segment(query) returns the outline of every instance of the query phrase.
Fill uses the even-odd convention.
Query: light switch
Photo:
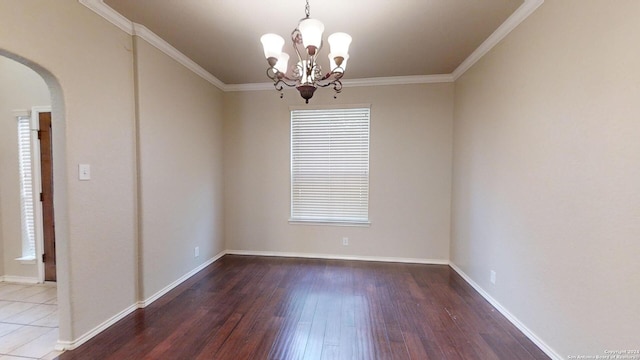
[[[90,169],[90,165],[88,164],[79,164],[79,180],[90,180],[91,178]]]

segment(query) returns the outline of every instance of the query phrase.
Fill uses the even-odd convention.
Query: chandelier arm
[[[292,72],[293,78],[290,79],[295,80],[303,79],[302,78],[304,73],[304,69],[301,64],[301,62],[299,62],[292,68]]]
[[[323,78],[322,74],[322,70],[320,65],[317,61],[317,56],[318,54],[317,51],[315,55],[311,55],[309,60],[308,62],[309,74],[311,82],[315,84],[316,83]]]
[[[324,88],[327,87],[334,85],[337,82],[335,81],[331,81],[333,82],[325,83],[315,83],[314,85],[318,87]]]
[[[322,78],[317,81],[316,82],[317,85],[321,87],[326,87],[330,86],[336,82],[339,82],[343,76],[343,72],[338,72],[335,71],[328,73]]]
[[[336,73],[344,74],[345,70],[342,66],[336,66],[335,68],[331,69],[330,73],[327,74],[326,77],[330,76],[331,74]],[[339,70],[341,71],[338,71]]]
[[[336,80],[336,81],[334,84],[334,90],[335,92],[333,98],[336,99],[337,99],[337,94],[341,93],[342,89],[342,84],[340,80]]]
[[[303,47],[301,34],[297,26],[292,32],[291,36],[294,50],[297,56],[298,60],[295,66],[296,66],[297,74],[294,70],[294,76],[299,82],[303,79],[307,78],[307,69],[309,62],[307,58],[303,58],[300,47]]]
[[[336,80],[334,83],[334,89],[336,93],[341,93],[342,89],[342,84],[340,80]]]
[[[267,76],[274,82],[274,86],[279,92],[278,86],[282,87],[282,83],[283,84],[289,87],[293,87],[297,85],[297,81],[288,77],[283,73],[279,71],[274,67],[271,67],[266,70]]]
[[[297,28],[292,31],[291,36],[294,49],[300,63],[304,62],[306,66],[301,73],[300,80],[306,78],[310,84],[310,76],[314,75],[314,67],[320,69],[320,66],[317,62],[317,58],[324,44],[324,40],[321,40],[319,47],[316,50],[314,55],[309,55],[307,52],[305,57],[302,54],[303,44],[301,34],[298,28]],[[316,81],[314,77],[314,82]]]
[[[266,73],[267,75],[272,81],[277,82],[278,78],[277,73],[278,75],[278,70],[274,67],[269,67],[268,69],[267,67]]]
[[[294,49],[295,50],[299,60],[303,60],[299,49],[298,46],[302,44],[302,39],[300,30],[296,27],[291,33],[291,37]]]
[[[282,84],[288,87],[293,87],[297,86],[297,81],[293,79],[289,78],[285,76],[283,76],[273,83],[275,87],[277,85],[282,86]]]

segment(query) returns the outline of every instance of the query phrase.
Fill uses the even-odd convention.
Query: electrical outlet
[[[78,176],[79,180],[81,180],[86,181],[91,179],[91,175],[90,166],[89,164],[80,164],[78,165],[79,171]]]
[[[495,285],[496,283],[496,272],[493,270],[491,270],[490,273],[490,279],[491,283]]]
[[[349,245],[349,241],[348,237],[344,237],[343,236],[342,241],[343,246],[347,246]]]
[[[194,258],[200,257],[199,256],[199,247],[195,247],[194,250]]]

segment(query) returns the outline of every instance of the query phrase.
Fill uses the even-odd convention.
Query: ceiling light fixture
[[[323,74],[320,66],[317,62],[317,57],[323,45],[322,35],[324,30],[324,25],[318,20],[310,18],[310,10],[309,1],[307,0],[305,8],[306,17],[300,20],[298,25],[291,35],[292,43],[298,58],[297,64],[290,69],[288,67],[289,55],[281,51],[285,40],[279,35],[270,33],[264,35],[260,38],[264,48],[264,53],[268,63],[267,76],[274,81],[274,86],[282,95],[283,86],[296,87],[307,104],[317,88],[333,86],[336,94],[341,92],[342,87],[341,79],[344,73],[349,56],[348,49],[352,39],[348,34],[339,32],[329,36],[328,40],[330,47],[329,61],[331,72]]]

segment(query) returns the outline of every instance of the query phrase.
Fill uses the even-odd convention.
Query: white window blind
[[[19,167],[21,190],[21,208],[23,243],[23,257],[35,257],[35,220],[34,207],[33,184],[32,161],[30,118],[21,115],[18,119],[18,133]]]
[[[349,109],[291,110],[291,221],[299,221],[353,223],[368,223],[369,173],[369,150],[370,108],[353,108]]]

